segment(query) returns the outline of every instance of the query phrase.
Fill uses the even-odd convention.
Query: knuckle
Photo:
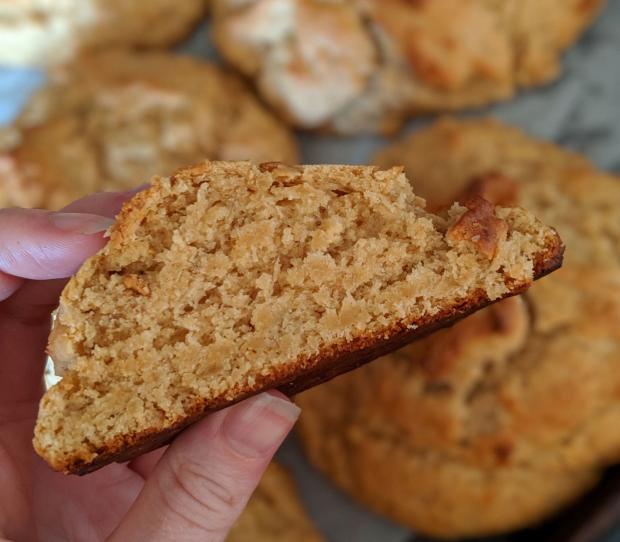
[[[171,515],[188,523],[194,527],[208,532],[219,531],[228,527],[232,517],[236,517],[235,511],[240,505],[240,501],[225,479],[220,474],[209,471],[200,465],[188,460],[180,460],[171,463],[169,481],[165,486],[160,485],[160,491],[162,495],[162,502]]]

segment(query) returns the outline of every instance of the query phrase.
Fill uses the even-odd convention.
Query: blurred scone
[[[143,47],[168,45],[178,41],[187,35],[205,12],[206,0],[152,0],[148,1],[134,0],[0,0],[0,65],[50,65],[64,62],[72,58],[78,51],[108,46],[132,46]]]
[[[461,109],[511,97],[517,88],[542,84],[558,76],[560,55],[580,34],[599,11],[605,0],[244,0],[214,0],[215,39],[223,55],[235,66],[254,80],[262,95],[295,125],[307,128],[323,127],[344,133],[393,130],[408,115],[423,112]]]
[[[155,174],[167,175],[180,166],[206,159],[273,161],[296,162],[298,157],[296,143],[292,134],[255,99],[241,81],[213,65],[198,60],[167,53],[114,51],[83,57],[69,68],[59,70],[48,87],[39,92],[13,126],[0,135],[0,204],[56,209],[77,198],[96,191],[127,189]]]
[[[311,523],[300,503],[295,486],[286,471],[277,464],[272,463],[266,472],[257,489],[237,523],[227,538],[227,542],[321,542],[322,538]]]
[[[298,397],[302,410],[300,436],[311,461],[356,499],[411,528],[440,537],[476,536],[511,530],[542,520],[594,485],[603,467],[620,459],[620,179],[596,170],[587,160],[491,120],[458,121],[445,119],[382,152],[376,161],[382,166],[403,164],[417,191],[436,207],[478,193],[499,204],[521,204],[558,229],[567,246],[564,268],[533,286],[524,296],[505,300],[396,353]]]

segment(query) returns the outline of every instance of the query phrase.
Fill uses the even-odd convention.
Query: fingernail
[[[86,235],[89,235],[106,231],[114,222],[112,219],[96,215],[81,213],[51,213],[49,216],[50,223],[56,228],[68,232]]]
[[[262,393],[243,402],[231,408],[223,422],[222,431],[233,449],[241,455],[254,458],[263,456],[279,445],[290,431],[300,414],[300,408],[288,400],[266,393]]]
[[[127,197],[135,195],[145,190],[151,186],[151,183],[145,183],[140,185],[133,189],[128,190],[120,193],[121,196]]]

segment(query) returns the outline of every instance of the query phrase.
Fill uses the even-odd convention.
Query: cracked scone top
[[[289,130],[259,103],[240,80],[210,63],[170,53],[115,51],[84,56],[67,68],[58,70],[49,86],[38,93],[13,125],[0,135],[0,205],[57,209],[78,198],[96,191],[128,189],[155,174],[169,174],[179,167],[205,159],[242,160],[279,160],[295,163],[297,159],[297,144]]]
[[[148,47],[169,45],[183,39],[193,28],[205,11],[207,0],[151,0],[147,2],[139,0],[0,0],[0,65],[33,66],[45,66],[63,63],[71,59],[80,51],[114,46],[125,47]]]
[[[519,528],[543,519],[590,488],[607,464],[620,460],[620,225],[620,179],[598,171],[585,159],[490,120],[465,121],[444,120],[383,151],[376,160],[382,167],[403,163],[417,193],[427,197],[431,208],[448,205],[460,195],[476,193],[502,205],[522,205],[556,228],[568,247],[563,269],[528,289],[526,294],[499,303],[421,341],[297,398],[303,411],[299,426],[303,445],[311,461],[351,495],[402,524],[431,535],[455,538],[484,535]]]
[[[312,524],[301,504],[295,485],[287,471],[276,463],[272,463],[267,470],[254,494],[227,538],[225,542],[321,542],[323,539]]]
[[[285,166],[278,163],[208,162],[153,181],[151,188],[132,199],[118,217],[107,246],[83,265],[64,290],[48,350],[65,377],[42,398],[34,439],[35,448],[55,469],[82,474],[115,460],[123,461],[169,440],[173,434],[205,414],[263,390],[276,387],[292,394],[353,368],[481,306],[526,289],[534,279],[560,266],[563,247],[557,233],[520,208],[496,208],[482,198],[471,198],[466,206],[454,205],[440,216],[427,213],[399,167],[384,170],[371,166]]]
[[[307,128],[325,127],[344,133],[393,130],[408,115],[423,112],[461,109],[511,97],[518,88],[542,84],[558,76],[560,55],[580,34],[602,7],[602,0],[249,0],[214,0],[214,38],[225,58],[254,80],[261,94],[295,125]]]

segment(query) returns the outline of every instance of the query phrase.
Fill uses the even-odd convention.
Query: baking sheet
[[[533,135],[551,140],[587,155],[600,167],[620,173],[620,0],[610,0],[610,5],[598,22],[565,57],[563,75],[561,79],[543,88],[522,93],[513,101],[466,114],[470,116],[490,114],[521,127]],[[402,542],[414,539],[411,533],[357,506],[308,465],[292,437],[279,453],[280,461],[292,469],[302,492],[302,497],[312,517],[330,542]],[[355,137],[347,138],[299,134],[305,163],[365,163],[387,141],[380,137]],[[0,124],[8,122],[19,110],[33,90],[45,80],[43,74],[33,70],[9,69],[0,67]],[[217,60],[217,55],[209,41],[209,29],[207,24],[199,30],[178,50],[205,58]],[[430,119],[409,122],[403,133],[415,130],[428,123]],[[615,535],[611,540],[620,540],[620,535]]]

